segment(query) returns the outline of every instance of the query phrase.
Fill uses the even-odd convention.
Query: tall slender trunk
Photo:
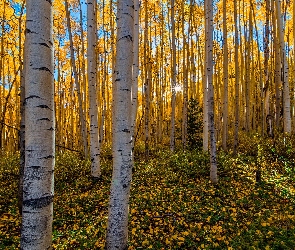
[[[250,36],[251,38],[251,33],[249,32],[253,32],[252,25],[252,13],[250,10],[249,15],[249,28],[248,35],[247,33],[245,44],[246,42],[245,49],[245,101],[246,105],[245,124],[245,128],[246,132],[249,132],[250,128],[250,76],[251,56],[251,50],[250,45],[251,47],[251,41]]]
[[[101,174],[100,165],[100,150],[98,128],[98,116],[97,93],[96,85],[97,77],[96,46],[97,38],[96,17],[95,13],[96,9],[96,3],[92,0],[88,0],[87,3],[87,60],[88,82],[89,104],[90,128],[90,149],[91,171],[91,175],[95,178],[99,178]]]
[[[78,100],[79,104],[79,111],[81,126],[81,135],[83,143],[85,157],[87,158],[88,156],[87,134],[85,115],[83,111],[83,107],[82,100],[80,84],[78,78],[78,73],[76,68],[74,50],[73,40],[72,35],[70,19],[70,13],[68,5],[68,0],[65,0],[65,6],[67,22],[67,26],[70,44],[71,60],[71,65],[73,70],[75,85],[77,89]]]
[[[131,123],[132,121],[131,128],[131,133],[133,140],[133,147],[135,142],[135,140],[134,142],[135,136],[136,120],[137,116],[138,96],[138,84],[139,64],[139,8],[140,10],[139,0],[134,0],[134,28],[133,35],[134,33],[133,40],[133,63],[132,80],[132,102]]]
[[[226,10],[226,5],[227,1],[223,0],[223,81],[224,85],[223,102],[223,121],[222,142],[222,146],[224,151],[227,151],[227,147],[228,129],[228,53],[227,32],[227,24],[226,19],[227,21],[226,15],[227,17]]]
[[[145,14],[144,23],[145,21],[144,30],[144,59],[143,57],[144,63],[143,87],[144,99],[143,97],[144,115],[144,132],[145,154],[145,160],[148,160],[149,156],[149,152],[150,132],[149,128],[150,120],[150,90],[151,80],[149,76],[150,76],[150,62],[148,50],[149,50],[148,33],[149,24],[148,21],[148,3],[149,2],[145,1],[145,7],[144,5]]]
[[[205,42],[204,57],[203,77],[202,81],[203,87],[203,151],[208,151],[209,142],[208,137],[209,126],[208,123],[208,77],[207,73],[208,63],[208,41],[206,38]],[[208,12],[207,8],[208,8],[206,0],[204,1],[205,17],[205,33],[207,37],[208,29]],[[201,58],[200,54],[199,55]]]
[[[26,130],[25,137],[25,162],[23,184],[22,220],[21,233],[21,249],[51,249],[52,235],[53,205],[53,199],[54,193],[53,186],[55,155],[55,127],[54,104],[54,82],[53,73],[54,69],[53,56],[53,48],[52,29],[53,25],[52,8],[51,2],[47,1],[40,1],[36,3],[30,0],[27,0],[26,11],[26,21],[25,76],[25,126]]]
[[[208,106],[208,125],[210,136],[210,179],[215,185],[218,181],[217,176],[217,166],[216,143],[215,137],[214,116],[214,100],[213,77],[213,5],[212,0],[205,0],[206,9],[206,27],[207,25],[206,34],[206,66],[207,64],[206,71],[206,80],[208,88],[208,100],[207,98]]]
[[[87,114],[87,95],[86,91],[87,87],[86,78],[85,55],[84,37],[83,18],[83,14],[82,10],[81,1],[79,1],[79,6],[80,20],[81,38],[81,54],[82,60],[81,64],[82,78],[82,87],[83,91],[81,92],[82,96],[83,107],[82,107],[85,112],[85,114]],[[87,115],[85,115],[86,118]],[[85,130],[87,131],[89,129]],[[87,127],[87,125],[85,126]]]
[[[260,112],[260,117],[261,131],[261,135],[263,135],[265,130],[265,126],[264,111],[263,113],[264,107],[263,88],[263,71],[261,63],[262,60],[260,54],[260,44],[259,39],[257,39],[257,52],[258,58],[257,63],[258,61],[259,80],[260,85],[259,83],[260,92],[259,90],[260,96],[260,100],[258,97],[256,98],[257,102],[260,101],[260,106],[258,109]],[[255,31],[256,35],[257,38],[259,37],[257,24],[255,15],[256,16],[253,2],[251,0],[250,3],[253,15],[252,15],[255,27]],[[255,92],[258,93],[258,91]],[[257,111],[256,115],[258,113]],[[260,119],[255,119],[258,120]]]
[[[23,191],[23,177],[25,162],[25,113],[24,109],[25,93],[25,86],[24,82],[25,70],[25,41],[22,45],[22,31],[23,31],[21,26],[22,22],[22,18],[24,9],[25,1],[23,1],[21,9],[21,14],[19,18],[19,63],[21,64],[20,77],[20,97],[19,101],[20,101],[19,105],[20,121],[19,140],[20,160],[20,172],[19,176],[18,197],[18,204],[19,212],[21,215],[22,211]]]
[[[237,23],[238,19],[237,6],[237,2],[239,2],[239,0],[235,1],[234,2],[234,13],[235,33],[235,113],[234,132],[234,146],[233,153],[236,154],[237,154],[238,146],[238,141],[239,121],[239,57],[239,42],[238,27]]]
[[[172,28],[172,59],[171,78],[171,121],[170,140],[170,150],[174,152],[175,146],[175,119],[176,93],[175,89],[176,83],[176,54],[175,35],[175,8],[175,0],[171,0],[171,20],[170,20]]]
[[[284,38],[284,29],[283,20],[284,16],[281,12],[281,0],[276,0],[276,4],[277,24],[278,33],[280,44],[280,45],[281,62],[283,66],[283,109],[284,129],[284,133],[286,133],[290,134],[291,132],[291,123],[290,104],[289,81],[289,75],[288,77],[289,72],[288,63],[286,57],[286,52]]]
[[[132,162],[131,117],[131,97],[132,75],[132,68],[133,26],[133,18],[134,12],[132,0],[118,0],[117,7],[117,20],[118,26],[117,41],[116,68],[114,73],[115,79],[113,89],[113,138],[113,173],[112,177],[107,231],[106,242],[106,249],[127,249],[128,227],[128,209],[132,170]]]
[[[190,1],[190,13],[189,18],[188,29],[186,33],[185,31],[185,27],[184,16],[182,20],[183,50],[183,104],[182,125],[182,141],[183,149],[185,149],[187,145],[187,129],[188,123],[187,125],[188,119],[188,75],[190,63],[189,60],[190,56],[190,52],[189,45],[190,39],[191,19],[191,8],[192,10],[191,4],[191,0]],[[184,6],[184,2],[182,2],[182,11],[183,15],[185,15]],[[187,43],[185,38],[187,32]]]
[[[280,115],[281,105],[281,56],[279,46],[279,40],[278,35],[279,37],[277,26],[275,10],[276,9],[275,5],[275,1],[271,1],[272,5],[271,9],[272,15],[273,34],[274,46],[274,51],[275,57],[274,61],[275,65],[274,73],[275,91],[275,120],[276,128],[279,129],[280,127],[280,119],[281,113]]]
[[[268,65],[269,61],[269,41],[270,29],[269,24],[270,8],[270,4],[269,0],[266,0],[266,9],[265,18],[266,16],[265,22],[265,26],[264,45],[264,67],[265,85],[264,89],[265,107],[265,113],[267,118],[270,114],[270,103],[269,105],[270,99],[270,88],[269,69]]]

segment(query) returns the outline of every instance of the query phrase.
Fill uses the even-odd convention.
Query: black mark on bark
[[[46,43],[39,43],[39,45],[44,46],[50,48]]]
[[[49,69],[46,67],[42,67],[38,68],[33,68],[34,70],[38,70],[43,71],[43,70],[48,72],[52,74],[50,70],[51,69]]]
[[[126,35],[128,36],[124,36],[118,40],[124,39],[128,39],[127,40],[133,41],[133,39],[131,35]]]
[[[50,109],[51,110],[47,105],[38,105],[37,107],[46,109]]]
[[[53,155],[49,155],[41,158],[39,159],[53,159],[55,157]]]
[[[26,98],[25,97],[25,102],[29,99],[36,98],[40,99],[40,97],[36,95],[32,95],[30,96]]]
[[[33,34],[37,34],[39,33],[29,30],[31,29],[26,28],[25,30],[25,34],[31,33]]]
[[[40,169],[42,167],[40,166],[29,166],[32,168],[36,170]]]
[[[42,208],[47,206],[51,204],[53,201],[54,196],[52,195],[48,196],[47,196],[35,199],[24,200],[23,203],[24,206],[34,208],[32,209]]]

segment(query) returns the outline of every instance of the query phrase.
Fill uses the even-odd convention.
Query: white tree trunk
[[[133,61],[132,82],[132,102],[131,123],[132,121],[131,128],[131,134],[133,138],[133,147],[134,145],[136,121],[137,114],[138,98],[138,84],[139,64],[139,11],[140,7],[139,0],[134,0],[134,26],[133,47]]]
[[[234,145],[233,152],[235,156],[237,154],[238,146],[238,140],[239,122],[239,77],[240,73],[239,64],[239,58],[238,60],[239,54],[239,41],[238,28],[238,24],[237,1],[234,1],[234,12],[235,32],[235,114],[234,133]]]
[[[202,78],[203,92],[203,151],[208,151],[209,142],[208,139],[208,113],[208,87],[207,74],[207,70],[208,64],[207,66],[208,48],[208,41],[206,40],[205,42],[204,59],[203,80]],[[204,1],[205,15],[205,33],[207,33],[208,25],[207,11],[206,0]]]
[[[276,4],[278,29],[278,33],[280,44],[281,57],[281,61],[283,66],[283,107],[284,127],[284,133],[286,133],[290,134],[291,132],[291,122],[290,103],[289,82],[288,71],[289,71],[288,66],[288,62],[286,58],[286,52],[285,47],[284,36],[283,19],[284,17],[281,12],[281,0],[276,0]]]
[[[25,82],[25,127],[26,131],[25,136],[25,163],[23,185],[23,204],[22,217],[21,240],[21,249],[26,249],[30,250],[39,249],[51,249],[52,235],[53,203],[54,192],[53,188],[55,153],[55,143],[54,139],[55,133],[54,100],[53,62],[52,17],[52,2],[43,0],[36,3],[31,0],[27,0],[26,11],[27,18],[26,25],[26,59]]]
[[[274,75],[275,95],[275,121],[276,129],[279,129],[280,125],[280,114],[281,104],[280,106],[281,100],[281,57],[279,49],[279,40],[277,32],[278,32],[277,27],[276,17],[275,10],[275,2],[271,1],[272,26],[273,32],[273,36],[274,46],[273,44],[274,50]]]
[[[91,175],[95,178],[99,178],[101,174],[100,165],[100,149],[98,129],[98,111],[97,98],[96,83],[97,79],[96,46],[97,33],[96,24],[96,17],[95,13],[96,3],[92,0],[88,0],[87,3],[87,60],[88,68],[87,66],[88,76],[88,82],[89,104],[90,128],[90,148],[91,170]]]
[[[117,24],[118,26],[117,41],[116,68],[114,74],[115,79],[113,89],[113,165],[113,171],[110,198],[107,230],[106,245],[106,249],[127,249],[128,227],[128,207],[130,190],[132,173],[132,162],[131,117],[131,96],[132,74],[132,68],[133,58],[132,54],[133,44],[133,17],[134,13],[133,6],[133,0],[118,0],[117,9]]]
[[[174,15],[175,9],[175,1],[171,0],[171,15],[172,35],[172,67],[171,72],[172,76],[171,83],[171,90],[172,94],[171,99],[171,122],[170,141],[170,150],[174,152],[175,146],[175,123],[176,95],[175,87],[176,85],[176,54],[175,35],[175,19]]]
[[[228,129],[228,51],[227,36],[226,7],[226,0],[223,0],[223,51],[223,80],[224,84],[223,105],[223,121],[222,142],[222,146],[224,151],[227,151],[227,147]]]
[[[206,30],[206,46],[207,44],[206,51],[207,51],[206,64],[207,66],[206,71],[208,90],[208,100],[207,98],[208,106],[208,126],[210,134],[210,180],[214,183],[218,183],[217,172],[217,166],[216,143],[215,135],[214,116],[214,100],[213,77],[213,5],[212,0],[205,0],[206,8],[207,29]]]

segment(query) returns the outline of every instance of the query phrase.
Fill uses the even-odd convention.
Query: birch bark
[[[139,0],[134,0],[134,25],[133,52],[133,61],[132,82],[132,105],[131,120],[132,124],[131,129],[131,134],[133,138],[133,147],[134,145],[135,130],[136,124],[137,111],[138,101],[138,84],[139,64],[139,11],[140,7]]]
[[[134,13],[132,0],[118,0],[117,7],[117,22],[118,26],[117,41],[116,68],[114,74],[115,79],[113,89],[113,171],[109,207],[109,211],[106,242],[106,249],[127,249],[128,227],[128,207],[131,181],[132,171],[132,156],[131,123],[131,97],[132,75],[132,70],[133,26],[133,17]]]
[[[210,180],[214,183],[218,183],[217,174],[217,167],[216,144],[215,136],[214,117],[214,100],[213,77],[213,5],[212,0],[205,0],[206,6],[206,17],[207,21],[206,24],[208,25],[206,35],[206,46],[207,44],[206,51],[207,55],[206,60],[206,66],[207,64],[206,72],[207,80],[206,78],[208,89],[208,100],[207,98],[208,106],[208,125],[210,136]]]
[[[101,174],[100,165],[100,150],[98,128],[98,108],[97,99],[96,82],[97,78],[96,45],[97,34],[95,13],[96,3],[92,0],[88,0],[87,3],[87,60],[88,82],[89,104],[90,128],[90,148],[91,170],[91,175],[95,178],[99,178]]]
[[[31,0],[28,0],[26,7],[26,54],[25,87],[25,126],[26,130],[25,137],[25,162],[23,184],[23,197],[22,216],[21,239],[21,249],[51,249],[52,233],[53,205],[53,199],[54,193],[53,186],[55,154],[55,121],[54,110],[53,51],[52,28],[53,21],[52,14],[52,5],[51,1],[42,0],[37,3]]]
[[[283,107],[284,129],[284,133],[286,133],[290,134],[291,132],[291,122],[290,103],[289,82],[289,78],[288,73],[289,75],[288,63],[286,57],[286,52],[284,38],[284,34],[283,19],[284,17],[281,12],[281,0],[276,0],[277,25],[280,44],[281,60],[283,67]]]
[[[175,1],[171,0],[171,16],[172,36],[172,58],[171,79],[171,94],[172,92],[171,99],[171,121],[170,140],[170,150],[173,152],[175,148],[175,117],[176,93],[175,89],[176,83],[176,54],[175,35],[175,13],[174,15],[175,9]]]
[[[228,127],[228,48],[227,37],[226,8],[226,0],[223,0],[223,80],[224,84],[223,103],[223,121],[222,142],[222,146],[224,151],[227,151],[227,147]]]
[[[238,26],[237,22],[238,20],[237,15],[238,17],[237,8],[237,1],[234,1],[234,12],[235,32],[235,114],[234,133],[234,147],[233,151],[234,155],[237,153],[238,145],[238,140],[239,120],[239,72],[239,58],[238,60],[239,52],[239,43]]]

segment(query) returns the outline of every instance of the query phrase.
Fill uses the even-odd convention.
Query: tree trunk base
[[[99,177],[95,177],[91,176],[91,179],[93,183],[96,183],[98,182],[103,178]]]
[[[260,183],[261,181],[261,172],[262,171],[258,170],[256,172],[256,183]]]

